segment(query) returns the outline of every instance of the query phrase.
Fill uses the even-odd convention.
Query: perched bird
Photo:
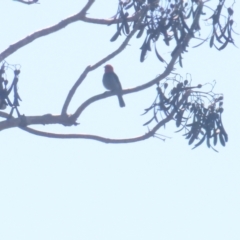
[[[111,65],[106,65],[105,68],[105,72],[103,76],[103,84],[105,88],[111,91],[116,92],[116,93],[118,97],[120,107],[125,107],[125,104],[121,93],[122,89],[121,83],[120,82],[118,76],[114,73],[113,68]]]

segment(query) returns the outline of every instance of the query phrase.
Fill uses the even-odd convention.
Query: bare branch
[[[2,61],[13,53],[20,49],[22,47],[30,43],[38,38],[48,35],[52,33],[60,30],[64,28],[68,25],[72,23],[80,20],[85,18],[86,13],[94,2],[96,0],[88,0],[88,2],[82,10],[77,14],[63,20],[57,24],[53,26],[43,29],[34,33],[11,45],[5,50],[0,54],[0,62]]]
[[[194,1],[190,8],[181,1],[171,4],[164,9],[156,2],[148,1],[144,1],[139,5],[132,5],[139,1],[134,0],[123,2],[119,2],[118,12],[113,19],[94,19],[86,17],[87,12],[93,4],[95,0],[89,0],[84,8],[77,14],[68,18],[53,26],[36,32],[14,44],[0,54],[0,61],[24,46],[38,38],[50,34],[59,30],[76,21],[82,21],[92,23],[109,25],[117,23],[117,31],[110,41],[114,41],[123,33],[126,37],[122,43],[116,50],[93,65],[87,66],[70,90],[63,104],[61,115],[54,115],[48,114],[41,116],[21,116],[17,108],[19,105],[18,101],[20,98],[16,91],[14,93],[14,104],[12,104],[8,97],[6,88],[7,82],[5,70],[11,69],[3,63],[1,70],[1,98],[2,104],[1,109],[5,109],[8,104],[12,108],[10,114],[5,113],[0,111],[0,117],[5,118],[0,124],[0,131],[6,129],[16,127],[35,135],[52,138],[69,139],[89,139],[107,143],[128,143],[142,141],[152,137],[157,137],[157,131],[168,122],[172,120],[176,122],[176,126],[182,128],[178,131],[184,130],[188,132],[184,134],[191,145],[195,139],[199,142],[193,147],[196,148],[206,140],[208,147],[212,147],[210,142],[213,138],[214,147],[219,139],[223,147],[228,140],[228,136],[222,124],[221,115],[223,111],[222,104],[222,96],[216,98],[214,95],[208,108],[204,107],[204,101],[202,100],[205,96],[202,92],[192,90],[195,88],[201,88],[203,85],[192,86],[188,84],[188,80],[180,81],[176,79],[172,89],[169,90],[170,97],[165,96],[165,91],[168,85],[168,75],[172,73],[177,60],[182,68],[182,56],[187,50],[190,41],[200,29],[199,19],[205,2],[201,0]],[[106,62],[120,54],[126,47],[133,36],[138,31],[137,38],[140,38],[145,30],[147,30],[147,35],[141,48],[141,52],[140,61],[143,62],[146,56],[147,51],[151,51],[151,43],[155,43],[162,36],[164,37],[163,41],[168,45],[172,39],[176,39],[176,45],[171,52],[171,59],[168,64],[158,52],[155,44],[155,52],[159,61],[165,62],[166,66],[165,70],[155,78],[143,84],[130,89],[121,90],[122,95],[138,92],[157,84],[157,96],[149,108],[145,109],[145,113],[153,110],[153,117],[143,125],[153,124],[155,119],[156,124],[153,128],[143,135],[131,138],[121,139],[112,139],[100,136],[87,134],[59,134],[46,132],[33,129],[27,126],[33,125],[58,124],[65,126],[78,125],[77,120],[85,109],[91,104],[97,101],[117,94],[116,92],[110,91],[90,97],[77,108],[73,115],[67,115],[68,107],[76,91],[85,79],[90,71],[93,71]],[[218,50],[224,49],[228,43],[234,43],[231,35],[233,22],[232,18],[233,12],[232,8],[228,8],[228,17],[226,26],[222,27],[219,22],[219,17],[224,3],[220,0],[214,15],[207,19],[212,19],[213,23],[213,34],[210,41],[210,47],[213,46],[214,36],[222,45]],[[15,0],[27,4],[35,3],[39,0]],[[130,17],[127,11],[130,7],[134,7],[136,13]],[[220,35],[216,33],[215,24],[220,25]],[[190,25],[185,22],[193,14],[193,20]],[[17,111],[18,118],[11,117],[14,110]],[[21,72],[14,64],[14,74]],[[162,119],[159,123],[157,114],[159,112]],[[158,85],[163,79],[167,79],[163,84]],[[192,123],[188,124],[188,119],[194,119]],[[203,134],[202,139],[199,140],[199,134]],[[223,44],[220,39],[226,39]],[[17,89],[16,85],[11,85]],[[166,115],[164,119],[162,115]]]
[[[15,127],[31,125],[37,125],[42,124],[40,125],[53,124],[61,124],[67,126],[73,125],[77,125],[77,123],[75,122],[70,122],[72,121],[68,116],[56,115],[47,114],[42,116],[24,116],[24,115],[17,118],[14,118],[10,116],[10,115],[6,113],[0,112],[0,116],[6,118],[7,118],[7,120],[1,121],[0,124],[0,131],[3,130]]]
[[[120,46],[117,50],[110,54],[106,57],[98,62],[94,65],[92,66],[88,66],[81,75],[72,88],[69,92],[67,97],[64,103],[62,110],[62,114],[66,114],[69,104],[75,92],[80,85],[86,77],[89,72],[94,70],[104,63],[115,57],[118,54],[123,51],[126,46],[134,34],[137,30],[138,29],[136,29],[132,31],[125,40]]]
[[[100,24],[106,25],[115,24],[121,21],[122,20],[110,19],[100,19],[90,18],[86,17],[87,12],[90,8],[94,2],[96,0],[88,0],[88,2],[82,10],[78,13],[74,15],[63,20],[57,24],[47,28],[39,30],[39,31],[33,33],[19,41],[11,45],[0,54],[0,62],[2,61],[15,52],[26,45],[41,37],[51,34],[60,30],[64,28],[68,25],[75,22],[80,21],[91,23]],[[139,18],[140,12],[129,18],[128,19],[129,22],[133,21]],[[26,3],[29,4],[31,3]]]
[[[62,113],[60,114],[65,115],[66,115],[67,109],[73,96],[75,93],[75,92],[80,85],[86,77],[88,73],[89,72],[91,67],[89,65],[80,76],[69,92],[67,97],[65,101],[62,109]]]
[[[25,128],[19,127],[23,130],[36,135],[50,138],[71,139],[87,139],[99,141],[105,143],[119,144],[122,143],[130,143],[142,141],[154,136],[157,131],[168,122],[170,121],[178,110],[179,106],[181,106],[183,102],[187,99],[191,92],[192,91],[187,91],[178,104],[166,118],[162,120],[151,130],[147,133],[143,135],[137,137],[124,139],[115,139],[107,138],[95,135],[83,134],[58,134],[46,132],[39,131],[28,127],[23,127]]]
[[[105,138],[100,136],[84,134],[58,134],[46,132],[39,131],[25,126],[29,125],[40,124],[46,125],[44,124],[63,124],[65,125],[70,123],[71,119],[65,116],[59,115],[54,116],[50,114],[48,114],[41,116],[28,116],[30,117],[23,116],[19,118],[13,118],[0,122],[0,131],[6,129],[14,127],[18,127],[27,132],[40,136],[52,138],[71,139],[88,139],[100,141],[106,143],[128,143],[142,141],[151,137],[155,134],[157,130],[171,120],[177,111],[179,106],[187,99],[191,91],[187,91],[178,104],[167,117],[159,122],[152,130],[145,134],[137,137],[125,139],[115,139]],[[0,117],[8,117],[9,115],[0,111]]]
[[[80,20],[84,22],[96,24],[103,25],[107,25],[116,24],[122,22],[122,20],[120,19],[100,19],[92,18],[84,16],[83,17],[82,15]],[[139,19],[140,15],[141,15],[141,11],[139,11],[132,16],[126,18],[127,23],[128,22],[132,22],[138,19]]]

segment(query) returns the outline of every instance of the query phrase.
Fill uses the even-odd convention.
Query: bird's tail
[[[118,95],[118,98],[120,107],[125,107],[125,103],[123,99],[122,95]]]

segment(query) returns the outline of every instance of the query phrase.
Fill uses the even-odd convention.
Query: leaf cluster
[[[20,116],[18,109],[19,103],[19,99],[21,102],[21,99],[18,93],[17,83],[18,83],[20,71],[16,66],[13,66],[9,65],[5,62],[6,63],[3,63],[0,69],[0,109],[3,110],[9,105],[11,107],[10,116],[11,117],[14,110],[14,108],[17,112],[18,116]],[[9,81],[7,79],[6,70],[10,70],[13,71],[14,75],[14,77],[11,86],[8,88],[7,86]],[[12,91],[13,93],[13,101],[10,100],[9,96]]]
[[[139,38],[146,32],[145,38],[141,47],[140,61],[143,62],[145,59],[148,51],[151,51],[151,45],[154,44],[156,56],[162,63],[164,60],[157,50],[156,46],[156,42],[161,39],[167,46],[170,46],[170,41],[174,39],[175,45],[171,52],[172,57],[178,50],[182,53],[187,52],[188,43],[185,41],[187,34],[194,38],[196,32],[201,32],[200,21],[200,16],[206,15],[205,9],[214,13],[210,17],[204,20],[212,20],[212,34],[195,47],[199,46],[210,38],[210,47],[215,46],[219,50],[224,49],[228,43],[234,44],[232,36],[233,29],[232,28],[234,22],[232,18],[233,14],[233,11],[231,7],[227,8],[226,14],[229,15],[226,17],[223,13],[225,0],[219,0],[219,3],[214,10],[208,6],[209,1],[202,2],[201,0],[189,0],[185,1],[179,0],[168,0],[164,1],[150,0],[121,0],[119,2],[117,14],[114,16],[114,20],[118,19],[117,27],[117,31],[113,36],[110,41],[115,41],[122,33],[128,35],[132,28],[134,28],[138,22],[138,17],[133,21],[128,21],[129,11],[134,16],[144,8],[149,6],[149,9],[146,13],[140,24],[138,24],[138,33],[136,37]],[[220,46],[218,48],[214,43],[215,38]],[[181,61],[182,57],[180,54],[179,59],[180,66],[183,66]]]
[[[214,86],[212,86],[212,90],[208,92],[198,91],[203,87],[200,83],[196,86],[191,86],[191,84],[188,80],[180,81],[175,78],[168,78],[165,83],[157,86],[157,96],[151,106],[145,110],[144,115],[150,111],[154,112],[152,118],[143,125],[149,125],[154,120],[159,123],[159,115],[162,119],[168,117],[173,110],[174,114],[172,120],[174,120],[177,128],[180,127],[182,128],[176,132],[185,131],[184,135],[187,140],[190,146],[194,141],[198,141],[193,148],[193,149],[201,145],[205,140],[208,147],[216,151],[212,146],[211,141],[215,147],[219,139],[219,141],[223,147],[228,140],[228,136],[225,130],[222,122],[223,104],[223,95],[213,93]],[[172,87],[169,90],[169,80],[173,80]]]

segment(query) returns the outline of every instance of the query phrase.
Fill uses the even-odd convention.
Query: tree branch
[[[199,20],[199,16],[200,16],[203,4],[202,0],[199,4],[198,8],[196,11],[195,17],[190,29],[190,32],[186,34],[186,36],[184,40],[183,41],[182,46],[178,46],[178,47],[171,59],[165,70],[161,75],[150,81],[146,83],[136,87],[129,89],[124,90],[122,91],[122,95],[128,94],[144,90],[158,83],[169,75],[172,71],[177,60],[181,54],[183,49],[183,45],[187,47],[190,41],[194,36],[193,34],[194,32],[195,26]],[[114,95],[115,94],[110,92],[108,93],[100,94],[93,97],[84,102],[75,112],[71,117],[72,121],[76,121],[76,120],[87,106],[96,101],[104,98],[109,97]],[[92,67],[94,67],[94,69],[104,62],[106,62],[105,59],[109,60],[110,58],[116,56],[115,52],[119,51],[120,53],[120,48],[123,47],[122,51],[124,48],[124,43],[123,43],[118,50],[114,52],[108,56],[104,59],[100,61]],[[128,40],[129,35],[125,40],[124,42]],[[134,30],[129,34],[130,35],[132,34]],[[137,30],[137,27],[134,29]],[[86,69],[84,72],[85,73]]]
[[[70,139],[86,139],[99,141],[105,143],[119,144],[124,143],[130,143],[142,141],[154,136],[157,131],[168,122],[171,120],[178,110],[178,109],[189,96],[191,92],[189,89],[183,96],[182,98],[177,105],[169,114],[166,118],[162,120],[151,130],[147,133],[143,135],[137,137],[124,139],[115,139],[107,138],[95,135],[83,134],[58,134],[40,131],[27,127],[19,127],[23,130],[28,132],[29,133],[40,136],[45,137],[51,138]]]
[[[76,82],[73,86],[69,92],[67,97],[64,103],[62,110],[62,114],[66,114],[68,106],[69,106],[71,100],[77,89],[86,77],[89,72],[94,70],[104,63],[108,61],[113,58],[121,52],[122,52],[130,40],[137,30],[137,28],[130,33],[122,44],[121,44],[119,48],[109,55],[92,66],[88,66],[84,71]]]
[[[1,121],[0,124],[0,131],[11,128],[16,127],[21,127],[29,125],[37,125],[42,124],[40,125],[53,124],[61,124],[67,126],[73,125],[77,125],[77,123],[72,121],[68,116],[56,115],[47,114],[42,116],[25,116],[23,115],[17,118],[14,118],[9,115],[9,114],[2,112],[0,112],[0,116],[5,118],[8,120]]]
[[[25,131],[36,135],[53,138],[73,138],[90,139],[108,143],[127,143],[141,141],[154,136],[157,130],[171,120],[176,113],[183,102],[189,95],[191,91],[187,91],[174,109],[170,112],[168,116],[157,124],[152,130],[145,134],[137,137],[125,139],[112,139],[94,135],[82,134],[59,134],[43,132],[27,127],[28,125],[44,124],[60,124],[67,126],[77,125],[76,121],[83,111],[87,107],[92,103],[98,100],[115,95],[113,92],[107,92],[92,97],[87,100],[80,106],[78,108],[72,116],[67,115],[67,109],[77,89],[86,77],[89,72],[94,70],[104,63],[108,61],[124,50],[130,40],[138,29],[138,25],[141,23],[142,19],[149,8],[148,4],[146,8],[142,9],[138,19],[138,22],[130,33],[119,47],[119,48],[95,64],[86,68],[69,92],[63,106],[61,115],[55,115],[48,114],[41,116],[21,116],[17,118],[13,118],[8,114],[0,111],[0,117],[8,119],[0,122],[0,131],[6,129],[14,127],[18,127]],[[187,33],[185,38],[179,46],[177,46],[171,59],[165,70],[161,75],[146,83],[130,89],[123,90],[122,94],[128,94],[144,90],[152,86],[168,76],[172,71],[177,60],[190,41],[190,39],[194,37],[194,29],[196,24],[199,20],[203,3],[199,1],[199,6],[195,13],[195,18],[191,26],[191,30]],[[62,21],[58,24],[46,29],[36,32],[15,44],[11,46],[0,55],[0,59],[5,58],[7,54],[9,55],[21,47],[31,42],[37,38],[59,30],[72,22],[79,20],[86,21],[86,11],[90,8],[94,1],[95,0],[89,0],[85,7],[84,7],[80,13]]]
[[[135,27],[122,43],[119,48],[92,66],[88,66],[81,75],[72,88],[69,92],[67,97],[64,103],[61,114],[67,114],[67,109],[69,105],[71,100],[77,89],[86,77],[89,72],[94,70],[100,66],[104,63],[108,61],[113,58],[124,50],[130,40],[134,35],[138,29],[139,24],[146,13],[148,9],[148,5],[146,8],[141,11],[140,17],[138,22]]]
[[[94,2],[96,0],[88,0],[88,2],[82,10],[77,14],[63,20],[57,24],[47,28],[41,30],[36,32],[11,45],[5,50],[0,54],[0,62],[2,61],[10,55],[18,50],[22,47],[30,43],[38,38],[48,35],[52,33],[60,30],[64,28],[68,25],[72,23],[80,20],[85,18],[86,13]]]

